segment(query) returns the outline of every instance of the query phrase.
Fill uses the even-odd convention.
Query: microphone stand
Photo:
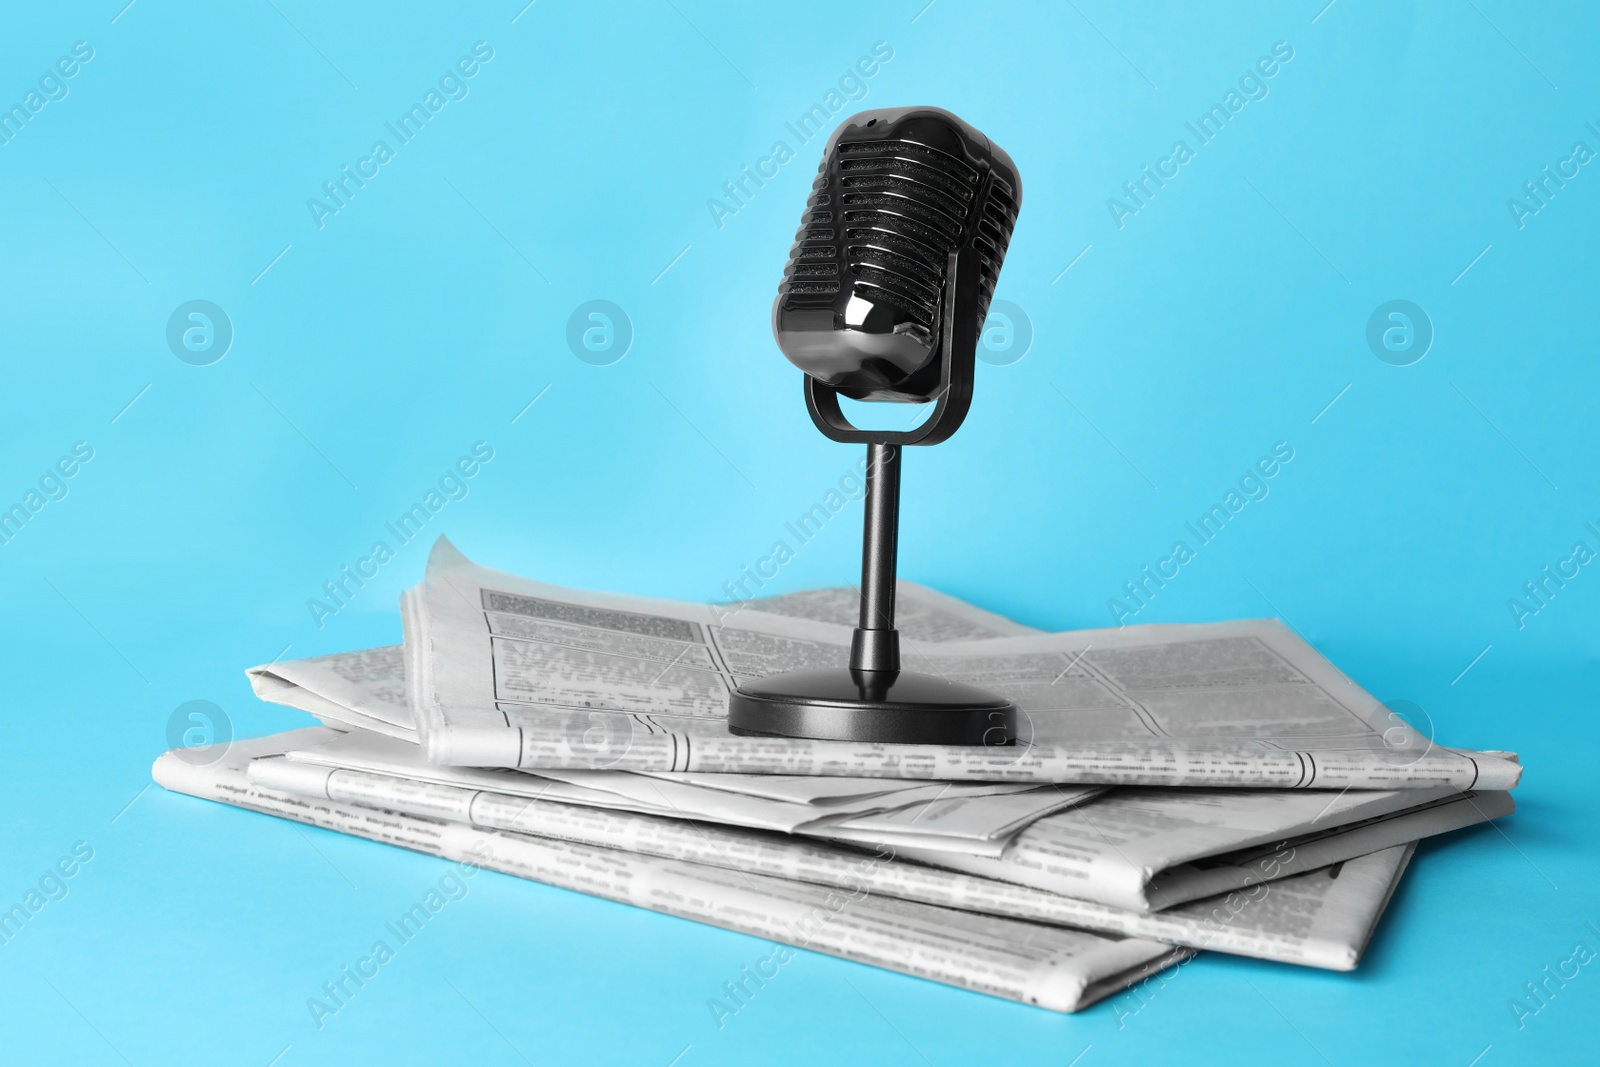
[[[733,734],[883,743],[1001,746],[1015,743],[1017,708],[1006,698],[969,685],[901,669],[895,609],[901,446],[943,442],[960,426],[971,404],[978,325],[978,264],[976,251],[962,248],[949,257],[942,321],[939,379],[934,412],[923,424],[907,432],[856,429],[843,415],[836,390],[808,376],[805,381],[808,410],[819,429],[832,440],[868,445],[860,613],[852,639],[848,668],[814,669],[786,672],[742,683],[730,698],[728,725]]]
[[[852,638],[850,670],[866,676],[862,686],[871,686],[873,676],[892,674],[900,669],[898,632],[895,628],[895,608],[900,478],[900,450],[893,444],[875,442],[868,444],[859,621]]]

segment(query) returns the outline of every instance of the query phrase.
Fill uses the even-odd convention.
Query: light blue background
[[[1600,924],[1592,796],[1600,577],[1588,566],[1520,629],[1506,602],[1581,539],[1600,549],[1595,289],[1600,167],[1590,164],[1520,229],[1506,202],[1600,123],[1593,6],[1367,0],[1192,4],[716,4],[706,0],[428,4],[97,2],[8,6],[0,35],[0,103],[10,105],[80,39],[95,56],[0,152],[4,255],[0,259],[0,504],[10,506],[80,439],[95,456],[0,552],[5,628],[0,902],[8,906],[78,840],[95,856],[0,955],[0,1029],[7,1059],[33,1063],[632,1063],[1028,1063],[1519,1063],[1593,1058],[1600,964],[1589,965],[1520,1030],[1506,1003]],[[693,599],[715,599],[856,461],[815,432],[769,333],[768,310],[818,154],[785,130],[880,40],[893,49],[857,107],[931,103],[957,111],[1008,149],[1024,175],[1025,201],[998,295],[1025,310],[1035,338],[1020,362],[981,366],[973,415],[952,442],[906,461],[902,573],[1040,627],[1107,626],[1108,603],[1280,440],[1296,457],[1136,618],[1140,623],[1281,615],[1379,698],[1414,702],[1447,744],[1516,749],[1529,767],[1514,818],[1424,846],[1359,972],[1345,976],[1212,955],[1186,966],[1146,1005],[1128,997],[1068,1018],[806,953],[719,1032],[704,1002],[767,948],[755,940],[488,873],[320,1032],[304,1002],[445,871],[442,862],[144,788],[175,707],[214,700],[246,736],[305,721],[248,695],[246,665],[397,641],[396,594],[421,575],[427,538],[414,542],[320,629],[306,604],[480,439],[495,458],[431,524],[479,561],[562,584]],[[495,58],[321,230],[305,205],[480,39]],[[1295,54],[1215,140],[1119,229],[1106,205],[1280,40]],[[858,505],[784,566],[769,593],[852,580],[858,562]],[[236,336],[222,361],[200,368],[175,359],[163,336],[173,308],[195,298],[226,308]],[[564,341],[568,314],[591,298],[623,306],[636,334],[626,358],[603,368],[577,359]],[[1422,361],[1396,368],[1366,347],[1367,316],[1390,298],[1423,306],[1436,334]],[[781,138],[798,155],[719,228],[706,202]]]

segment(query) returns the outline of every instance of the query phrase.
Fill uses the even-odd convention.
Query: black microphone
[[[976,345],[1021,203],[1020,180],[1010,156],[960,118],[938,108],[922,107],[869,110],[847,119],[830,137],[773,307],[773,330],[785,358],[803,371],[807,409],[821,433],[836,441],[868,444],[860,615],[847,668],[787,672],[743,683],[730,699],[729,729],[736,734],[915,744],[1008,745],[1016,738],[1016,707],[1003,696],[901,668],[894,615],[901,446],[936,444],[956,432],[971,405]],[[909,431],[859,430],[844,414],[838,397],[862,401],[934,403],[933,412]]]
[[[976,309],[954,327],[976,336],[987,311],[1022,200],[1020,181],[1010,156],[957,116],[935,108],[868,110],[845,121],[830,138],[774,303],[773,328],[780,350],[796,367],[853,399],[927,402],[940,386],[937,363],[952,254],[965,253],[975,260],[978,286]]]

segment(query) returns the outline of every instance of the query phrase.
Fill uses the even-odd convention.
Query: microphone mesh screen
[[[930,337],[935,334],[948,255],[968,239],[980,254],[980,316],[986,313],[1018,213],[1013,189],[999,174],[992,175],[980,214],[973,215],[973,198],[984,194],[983,175],[964,160],[910,141],[895,138],[839,142],[834,157],[823,161],[804,215],[787,280],[789,293],[836,294],[840,287],[841,244],[852,291],[872,300],[893,305]],[[973,224],[976,234],[965,232]]]

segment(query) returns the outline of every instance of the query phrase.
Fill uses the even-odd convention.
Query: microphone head
[[[873,109],[848,118],[830,137],[788,261],[773,312],[774,333],[782,353],[801,370],[852,399],[927,402],[940,385],[938,369],[951,252],[973,249],[980,265],[977,321],[955,325],[975,339],[988,309],[1021,202],[1020,180],[1010,156],[957,116],[935,107]]]

